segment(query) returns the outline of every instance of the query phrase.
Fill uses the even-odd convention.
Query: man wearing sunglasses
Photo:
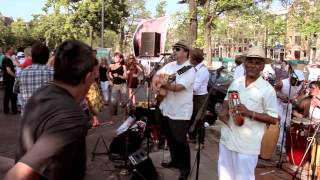
[[[302,82],[305,80],[304,75],[302,71],[300,70],[294,69],[296,70],[292,70],[292,72],[289,78],[284,79],[276,83],[275,88],[277,94],[278,102],[278,106],[279,114],[281,118],[280,125],[280,134],[277,145],[278,151],[280,151],[281,143],[283,138],[284,124],[285,120],[286,122],[286,126],[289,126],[291,121],[292,105],[291,101],[297,96],[300,91],[302,87]],[[284,149],[283,147],[282,152],[284,152],[285,148]]]
[[[186,138],[186,135],[188,131],[189,123],[192,114],[193,106],[193,87],[195,76],[195,71],[193,67],[178,76],[177,71],[184,67],[190,66],[191,65],[188,59],[190,49],[186,41],[179,41],[173,45],[174,58],[176,61],[171,62],[167,64],[161,69],[156,74],[170,74],[168,75],[176,74],[176,80],[172,83],[164,83],[162,87],[167,90],[167,94],[161,102],[159,107],[161,111],[162,115],[162,130],[167,139],[169,147],[171,157],[171,161],[167,163],[162,162],[162,166],[166,168],[176,168],[180,169],[180,175],[179,180],[187,180],[190,172],[190,152],[189,145]]]

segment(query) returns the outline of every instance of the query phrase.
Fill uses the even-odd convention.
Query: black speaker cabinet
[[[140,56],[145,57],[143,56],[150,57],[159,57],[160,51],[160,43],[161,35],[160,33],[152,32],[142,32],[141,39],[141,45],[139,55]]]
[[[130,180],[158,180],[160,179],[154,165],[152,161],[148,155],[147,156],[147,151],[144,147],[144,149],[141,149],[132,154],[128,157],[131,163],[132,167],[132,172],[133,172],[131,177]]]

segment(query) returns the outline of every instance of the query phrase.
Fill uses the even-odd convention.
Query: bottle
[[[240,104],[240,100],[239,95],[237,91],[233,91],[229,92],[229,99],[231,107],[232,108],[237,105]],[[236,125],[241,126],[244,124],[244,117],[237,111],[236,111],[232,113],[234,121]]]

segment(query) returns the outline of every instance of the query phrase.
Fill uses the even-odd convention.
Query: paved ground
[[[115,129],[123,122],[123,117],[119,115],[116,118],[117,120],[115,125],[111,126],[104,125],[94,129],[89,130],[87,138],[87,150],[88,154],[87,169],[87,174],[85,179],[90,180],[92,179],[97,180],[104,179],[113,180],[120,179],[122,180],[129,179],[129,175],[123,175],[122,169],[115,167],[116,164],[110,161],[106,155],[97,156],[92,162],[91,157],[91,153],[98,137],[102,136],[106,142],[108,146],[115,136]],[[0,166],[0,180],[4,176],[6,171],[13,163],[14,153],[17,146],[17,140],[19,128],[19,115],[4,115],[2,111],[3,89],[0,88]],[[218,179],[217,170],[218,147],[219,131],[219,122],[214,125],[206,129],[207,134],[205,147],[201,152],[199,180],[213,180]],[[289,165],[285,163],[283,166],[285,170],[280,169],[275,167],[278,157],[274,156],[273,160],[267,161],[260,161],[257,169],[256,170],[256,179],[263,180],[292,179],[288,172],[292,173],[293,171],[288,169]],[[150,152],[150,156],[154,165],[162,178],[166,180],[173,180],[178,178],[179,172],[175,170],[167,169],[162,168],[160,164],[164,160],[169,160],[169,153],[165,150],[158,150]],[[191,152],[192,156],[191,160],[193,168],[190,180],[195,178],[196,173],[195,168],[195,156],[196,152],[194,149],[195,145],[190,143]],[[108,121],[107,112],[108,108],[107,106],[99,116],[103,123],[104,122]],[[103,143],[99,143],[98,146],[97,151],[102,152],[104,151]],[[145,94],[143,90],[140,94]]]

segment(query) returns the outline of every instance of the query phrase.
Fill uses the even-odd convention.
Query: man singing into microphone
[[[161,102],[159,107],[161,111],[162,115],[162,127],[163,132],[167,139],[169,147],[171,157],[171,161],[168,163],[162,163],[162,166],[166,168],[176,168],[180,169],[180,175],[179,180],[187,180],[190,172],[190,152],[189,145],[187,141],[186,135],[188,131],[189,123],[192,114],[193,106],[193,86],[195,75],[195,70],[190,65],[188,58],[189,52],[189,48],[187,42],[183,41],[179,41],[173,45],[173,49],[175,56],[176,61],[171,62],[167,64],[161,69],[156,74],[168,74],[170,75],[176,73],[176,77],[175,82],[171,83],[166,83],[161,86],[167,90],[167,94]],[[191,67],[180,75],[176,72],[185,67]]]
[[[234,106],[234,108],[229,107],[229,101],[231,100],[226,97],[219,115],[219,119],[228,125],[221,128],[221,137],[219,145],[218,176],[222,180],[255,180],[255,170],[258,160],[258,155],[260,154],[261,142],[264,132],[266,124],[275,124],[279,121],[277,109],[277,101],[275,91],[271,85],[260,76],[260,74],[268,60],[265,56],[264,49],[257,47],[251,47],[245,55],[244,65],[246,73],[245,75],[233,81],[228,90],[229,91],[238,91],[240,100],[240,104]],[[242,125],[236,125],[234,116],[229,112],[237,113],[243,117],[244,121]]]

